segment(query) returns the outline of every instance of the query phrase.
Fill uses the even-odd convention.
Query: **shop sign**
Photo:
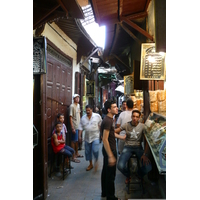
[[[126,76],[124,76],[124,95],[134,95],[134,72],[133,74]]]
[[[44,37],[34,37],[33,40],[33,74],[46,74],[47,72],[47,66],[46,62],[47,50],[46,51],[47,47],[46,38]]]
[[[165,61],[166,53],[162,52],[155,52],[155,43],[143,43],[141,47],[141,56],[140,75],[140,80],[165,80],[166,69],[166,65]]]
[[[86,96],[89,97],[95,97],[95,88],[94,83],[96,82],[92,81],[86,81]]]

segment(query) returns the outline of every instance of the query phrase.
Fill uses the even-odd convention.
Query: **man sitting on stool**
[[[126,132],[126,135],[125,144],[118,161],[117,167],[120,172],[127,177],[126,182],[125,180],[126,185],[130,180],[131,179],[130,175],[130,171],[128,168],[128,161],[132,155],[134,153],[141,161],[142,166],[138,169],[137,174],[138,177],[141,178],[150,171],[151,171],[152,167],[150,161],[147,156],[148,146],[146,143],[144,151],[140,143],[143,141],[144,134],[143,132],[144,128],[144,124],[140,123],[139,121],[141,113],[138,109],[134,109],[132,112],[132,117],[131,115],[132,120],[124,124],[115,130],[115,133],[119,133],[123,130],[127,131]]]

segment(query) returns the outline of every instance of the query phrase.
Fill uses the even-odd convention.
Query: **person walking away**
[[[132,114],[132,120],[128,122],[116,129],[115,130],[115,134],[120,133],[123,129],[124,131],[125,129],[126,133],[125,145],[121,154],[118,161],[117,167],[120,172],[125,176],[126,176],[126,182],[125,180],[126,185],[130,180],[131,179],[130,175],[130,172],[128,168],[128,161],[132,154],[135,153],[137,157],[141,160],[141,167],[138,169],[137,174],[137,178],[141,178],[149,172],[152,168],[150,160],[149,161],[148,156],[149,148],[147,142],[146,143],[144,151],[141,144],[142,140],[143,142],[144,132],[144,124],[143,124],[139,122],[141,114],[139,110],[137,109],[133,109]]]
[[[86,169],[87,172],[93,168],[92,158],[92,154],[94,155],[95,161],[95,171],[97,171],[98,165],[99,147],[99,143],[100,127],[102,120],[101,116],[99,114],[92,112],[93,109],[91,105],[87,105],[86,108],[86,114],[81,118],[80,123],[78,128],[79,130],[79,141],[83,139],[82,138],[81,136],[84,129],[85,131],[85,155],[86,161],[89,161],[89,165]]]
[[[116,126],[118,128],[129,121],[131,121],[131,117],[133,108],[134,107],[134,103],[130,97],[126,102],[127,110],[124,111],[120,113],[120,114],[117,121]],[[124,143],[124,140],[120,140],[119,138],[118,143],[118,153],[120,154],[122,152],[124,145],[125,141]],[[125,130],[124,130],[120,132],[120,135],[124,135],[126,134]]]
[[[78,94],[74,94],[73,96],[73,100],[74,102],[70,105],[69,112],[69,117],[71,128],[71,146],[75,151],[75,152],[72,157],[72,162],[80,163],[80,160],[77,159],[77,157],[84,157],[78,153],[78,126],[80,122],[80,107],[79,100],[80,96]]]
[[[66,159],[66,157],[71,158],[74,153],[74,149],[66,145],[65,144],[64,133],[63,135],[62,129],[63,125],[62,122],[58,121],[57,121],[55,125],[55,132],[53,132],[51,139],[51,143],[53,150],[55,154],[59,152],[65,156]]]
[[[102,151],[103,155],[103,166],[101,176],[101,188],[102,192],[101,195],[103,197],[107,197],[107,200],[116,200],[119,198],[115,197],[115,186],[116,166],[117,155],[116,146],[116,142],[115,138],[114,129],[113,116],[117,114],[118,114],[118,108],[116,102],[114,101],[107,100],[104,104],[105,109],[107,113],[107,114],[104,118],[101,125],[101,135],[103,143]]]

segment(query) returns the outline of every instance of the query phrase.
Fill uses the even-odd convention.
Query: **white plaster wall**
[[[76,72],[80,72],[79,64],[75,64],[77,63],[77,46],[62,30],[54,23],[51,24],[51,26],[62,36],[60,36],[47,24],[46,23],[45,28],[42,34],[44,36],[47,38],[63,52],[67,55],[73,59],[72,66],[73,67],[72,72],[72,96],[73,96],[75,89],[74,91],[75,85],[75,74]],[[61,38],[63,37],[66,41],[65,41]],[[72,101],[73,103],[73,98]]]

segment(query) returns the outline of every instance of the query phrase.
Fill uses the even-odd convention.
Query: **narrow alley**
[[[62,180],[62,174],[59,172],[52,174],[51,178],[48,177],[48,195],[47,199],[50,200],[104,200],[107,198],[101,198],[101,173],[103,162],[103,156],[101,151],[102,147],[102,143],[101,142],[99,153],[99,165],[98,169],[96,173],[94,171],[94,167],[91,171],[86,171],[87,165],[88,167],[89,162],[85,160],[85,151],[83,150],[79,151],[80,154],[84,155],[84,158],[80,158],[80,163],[71,162],[71,165],[75,168],[71,170],[71,174],[65,176],[65,180]],[[116,191],[115,193],[117,197],[123,200],[134,199],[166,199],[166,192],[164,176],[161,176],[158,183],[154,183],[149,181],[146,176],[144,182],[145,194],[142,194],[142,190],[137,186],[132,185],[131,187],[138,187],[139,190],[135,191],[130,191],[130,194],[127,193],[127,187],[125,184],[125,177],[117,170],[116,174],[115,187]]]

